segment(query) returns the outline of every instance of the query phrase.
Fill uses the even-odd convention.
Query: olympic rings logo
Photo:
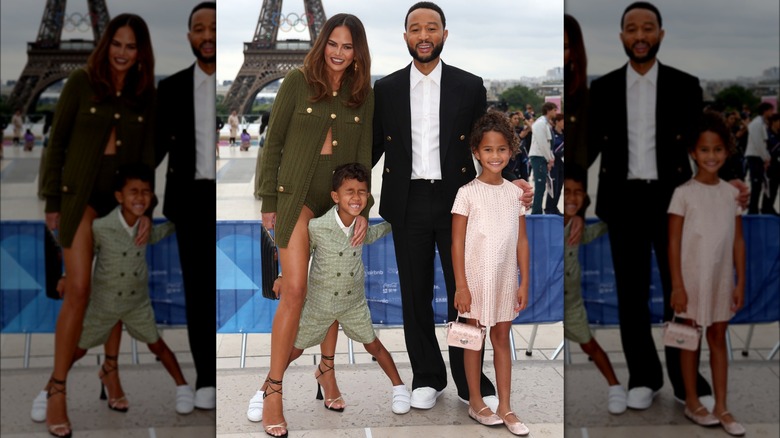
[[[97,13],[83,13],[75,12],[67,14],[60,12],[51,15],[51,22],[56,23],[62,23],[63,28],[65,31],[72,32],[76,30],[84,33],[87,32],[98,24],[99,17]]]
[[[283,14],[275,11],[271,16],[271,23],[284,32],[289,32],[293,30],[297,32],[302,32],[315,21],[312,13],[305,13],[301,14],[293,13]]]

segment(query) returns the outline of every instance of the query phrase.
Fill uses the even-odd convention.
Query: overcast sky
[[[105,0],[111,17],[127,12],[136,13],[144,19],[149,27],[153,44],[156,65],[155,73],[159,75],[168,75],[189,66],[194,60],[187,38],[187,21],[190,11],[201,0]],[[0,5],[0,79],[4,83],[8,80],[18,80],[27,60],[26,43],[36,40],[46,2],[46,0],[1,0]],[[66,13],[68,17],[88,14],[87,0],[69,0],[67,4]],[[93,39],[92,30],[88,28],[86,32],[75,30],[71,32],[63,32],[62,39]]]
[[[443,61],[488,79],[518,79],[524,76],[544,76],[549,69],[562,66],[562,25],[563,0],[483,0],[479,1],[453,0],[437,0],[445,14],[449,35],[442,54]],[[403,40],[404,20],[406,13],[415,0],[322,0],[325,12],[328,17],[342,12],[354,14],[362,21],[366,29],[372,60],[372,75],[386,75],[407,65],[412,60]],[[243,43],[252,40],[262,4],[261,0],[232,0],[218,2],[218,82],[235,79],[243,60]],[[285,0],[282,14],[294,13],[300,16],[303,12],[303,0]],[[301,32],[280,32],[279,39],[308,39],[308,29]]]
[[[665,34],[658,56],[660,62],[676,67],[704,79],[728,79],[740,76],[760,76],[763,70],[778,65],[780,45],[780,6],[777,0],[650,0],[661,12]],[[582,26],[588,59],[589,75],[599,75],[608,72],[626,63],[627,59],[619,38],[621,17],[624,9],[632,1],[598,0],[566,0],[566,12],[574,16]]]

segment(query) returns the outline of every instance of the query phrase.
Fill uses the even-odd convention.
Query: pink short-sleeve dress
[[[475,179],[460,188],[458,192],[452,208],[452,213],[468,217],[465,245],[465,267],[467,283],[472,297],[470,312],[458,315],[467,318],[477,319],[484,326],[490,327],[498,322],[513,321],[519,314],[514,310],[517,298],[518,280],[517,244],[520,216],[525,215],[525,209],[520,200],[522,190],[505,179],[501,185],[491,185]]]
[[[698,325],[706,327],[715,322],[727,322],[734,315],[730,308],[735,282],[733,251],[735,231],[735,216],[739,214],[739,208],[736,203],[737,189],[723,180],[711,186],[692,179],[676,188],[667,213],[684,217],[681,246],[681,258],[683,282],[687,293],[688,302],[686,312],[676,315],[695,320]]]

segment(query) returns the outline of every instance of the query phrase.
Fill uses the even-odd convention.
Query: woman
[[[64,87],[58,102],[45,164],[43,194],[46,198],[46,223],[50,230],[59,230],[66,274],[63,301],[55,331],[54,371],[46,387],[46,417],[49,433],[58,437],[72,436],[66,406],[66,379],[82,329],[83,318],[90,293],[90,280],[93,255],[91,221],[110,212],[116,206],[112,181],[117,168],[126,163],[143,163],[154,169],[153,131],[151,126],[154,92],[154,57],[148,29],[143,19],[134,14],[122,14],[111,20],[88,60],[86,68],[73,71]],[[122,411],[128,410],[119,385],[116,363],[121,325],[117,325],[106,345],[106,361],[99,375],[109,391],[110,408]],[[149,220],[144,223],[145,233],[139,229],[137,242],[148,238]]]
[[[237,115],[237,111],[233,110],[228,118],[229,130],[229,145],[232,146],[236,144],[236,138],[238,134],[239,123],[239,119]]]
[[[588,119],[587,58],[582,32],[578,21],[572,16],[564,13],[564,87],[566,95],[563,101],[564,125],[564,131],[569,139],[564,154],[564,162],[586,170],[596,157],[588,157],[586,128]],[[573,219],[568,245],[574,245],[579,243],[584,227],[584,212],[590,203],[587,197],[581,214]]]
[[[587,169],[592,161],[587,155],[587,141],[585,128],[587,121],[587,58],[580,25],[574,17],[564,13],[564,87],[566,95],[563,104],[562,112],[566,115],[564,122],[564,131],[569,139],[568,143],[569,147],[565,148],[565,162],[578,165],[583,169]]]
[[[297,332],[301,310],[306,293],[309,255],[308,221],[329,211],[333,204],[330,196],[332,172],[336,166],[350,162],[358,162],[371,169],[373,93],[370,87],[370,58],[364,26],[356,16],[338,13],[327,21],[304,61],[304,66],[289,73],[282,84],[275,101],[261,163],[261,181],[259,193],[262,198],[262,223],[266,228],[274,230],[284,276],[281,285],[281,298],[273,321],[270,371],[258,394],[250,401],[249,418],[258,422],[258,409],[262,414],[264,429],[270,436],[288,436],[282,408],[282,380]],[[338,325],[334,323],[322,345],[323,360],[314,375],[325,391],[326,408],[342,411],[344,406],[332,371]],[[352,244],[362,241],[368,221],[362,219],[356,226]]]

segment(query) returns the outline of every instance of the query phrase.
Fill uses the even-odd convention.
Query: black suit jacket
[[[590,90],[590,111],[588,155],[590,165],[601,154],[597,197],[596,214],[607,223],[621,207],[620,197],[628,175],[628,143],[626,89],[626,65],[593,81]],[[689,160],[688,148],[696,141],[697,122],[702,113],[702,90],[696,77],[659,63],[656,106],[656,160],[659,182],[664,195],[670,200],[675,187],[691,178],[692,172]]]
[[[405,68],[397,71],[377,81],[374,86],[375,106],[373,125],[373,165],[385,154],[379,214],[392,225],[403,226],[406,215],[406,208],[412,170],[412,154],[410,92],[410,64]],[[459,188],[475,177],[476,173],[469,145],[469,136],[474,123],[486,110],[486,91],[481,78],[465,71],[442,63],[440,106],[440,159],[444,192],[449,202],[453,202]]]
[[[157,117],[155,125],[155,143],[157,166],[168,153],[165,194],[163,213],[167,218],[175,222],[183,217],[188,197],[184,196],[191,188],[195,178],[196,165],[195,122],[193,88],[195,63],[193,65],[164,79],[159,82],[157,94],[158,98]]]

